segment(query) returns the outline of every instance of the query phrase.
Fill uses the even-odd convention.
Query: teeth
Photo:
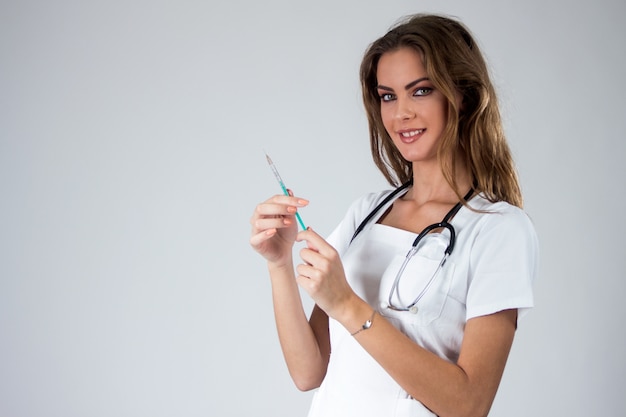
[[[421,129],[417,130],[408,132],[402,132],[401,135],[406,138],[414,137],[415,136],[422,133],[424,130],[425,129]]]

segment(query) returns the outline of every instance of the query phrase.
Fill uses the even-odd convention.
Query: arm
[[[280,343],[289,372],[297,388],[304,391],[316,388],[321,384],[326,372],[330,351],[330,344],[328,332],[328,316],[319,307],[315,306],[309,322],[307,322],[294,274],[292,264],[284,267],[269,265],[270,272],[275,319]]]
[[[439,416],[486,416],[494,399],[508,356],[515,332],[516,310],[506,310],[490,315],[468,320],[459,358],[455,365],[422,348],[407,337],[377,314],[370,329],[360,332],[355,336],[357,340],[388,373],[414,398],[421,402]],[[348,329],[357,330],[371,313],[371,307],[357,302],[346,308],[346,314],[338,320]]]
[[[330,348],[328,333],[328,316],[318,308],[314,309],[309,323],[306,318],[295,277],[292,256],[292,250],[297,230],[295,219],[297,208],[306,205],[306,201],[290,196],[275,196],[265,202],[258,205],[251,219],[252,231],[251,246],[267,260],[272,287],[273,304],[277,329],[282,350],[291,376],[299,390],[306,390],[318,387],[326,373]]]
[[[464,339],[459,358],[455,365],[422,348],[404,335],[381,316],[375,315],[371,328],[355,335],[356,339],[383,368],[411,395],[440,416],[483,416],[487,414],[497,390],[515,332],[516,310],[506,310],[498,313],[469,320],[466,326]],[[337,320],[351,333],[359,329],[365,321],[371,317],[372,308],[352,291],[346,283],[341,263],[334,249],[312,230],[299,233],[298,240],[307,240],[308,248],[302,250],[301,254],[304,264],[298,266],[298,282],[329,315]]]

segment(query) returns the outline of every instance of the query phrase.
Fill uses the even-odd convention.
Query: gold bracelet
[[[364,323],[361,327],[361,328],[356,331],[353,333],[351,333],[351,336],[354,336],[362,331],[367,330],[372,327],[374,317],[376,313],[376,310],[373,310],[371,317],[366,321]]]

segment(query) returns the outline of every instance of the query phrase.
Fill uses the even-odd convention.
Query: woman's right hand
[[[309,202],[304,199],[296,197],[295,198],[289,190],[290,196],[280,195],[276,195],[257,206],[250,221],[252,228],[252,235],[250,239],[251,246],[269,262],[276,264],[283,264],[287,262],[291,259],[293,245],[298,231],[295,214],[299,208],[306,206]]]

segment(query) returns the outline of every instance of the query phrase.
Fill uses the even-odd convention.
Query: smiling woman
[[[396,383],[389,373],[349,375],[348,366],[369,364],[369,350],[342,351],[341,339],[333,337],[333,361],[321,388],[300,394],[289,377],[275,331],[266,260],[249,248],[251,209],[279,190],[262,152],[267,149],[293,193],[312,202],[299,210],[304,222],[341,250],[341,263],[351,288],[372,307],[346,331],[354,333],[373,317],[370,328],[353,336],[359,342],[389,321],[406,335],[418,333],[429,339],[414,342],[453,364],[468,368],[455,354],[460,339],[470,342],[470,327],[443,334],[460,309],[475,307],[477,297],[510,283],[507,272],[489,288],[477,284],[510,261],[504,256],[499,266],[477,257],[470,262],[471,287],[458,285],[469,228],[460,222],[470,214],[463,206],[450,221],[457,235],[454,248],[437,274],[450,234],[443,230],[427,235],[401,274],[397,274],[421,224],[411,222],[391,260],[375,243],[394,231],[391,222],[413,214],[406,195],[380,208],[353,241],[330,233],[341,221],[350,202],[368,192],[394,188],[414,177],[395,169],[391,187],[372,161],[365,110],[353,100],[360,94],[359,67],[368,46],[411,10],[432,10],[457,16],[470,27],[487,61],[498,96],[507,138],[519,172],[526,210],[540,237],[542,255],[532,314],[522,317],[490,415],[497,417],[557,416],[578,417],[623,415],[626,378],[626,332],[618,331],[626,314],[626,259],[623,255],[626,217],[615,213],[626,202],[623,181],[626,176],[626,55],[624,51],[626,2],[619,0],[544,1],[324,0],[314,2],[270,1],[23,0],[0,3],[0,416],[95,416],[138,417],[260,415],[282,417],[305,416],[317,391],[316,409],[333,406],[323,398],[344,395],[336,381],[341,376],[358,391],[368,381]],[[456,72],[454,88],[464,92],[482,71],[466,50],[429,30],[416,41],[432,88],[452,100],[446,74]],[[498,123],[467,124],[466,134],[493,140]],[[377,62],[372,68],[370,116],[381,110]],[[453,129],[472,119],[472,92],[468,90]],[[434,281],[417,303],[411,320],[387,307],[408,308],[434,275]],[[304,291],[316,282],[302,279],[302,314],[307,320],[314,303]],[[490,248],[510,245],[517,237],[502,229],[502,242],[485,236]],[[357,227],[370,211],[366,207],[345,222],[345,230]],[[494,171],[494,186],[509,180],[498,160]],[[366,389],[353,402],[368,407],[374,389]],[[305,381],[289,361],[300,387],[315,387],[319,379]],[[465,147],[476,157],[491,145]],[[380,120],[380,140],[393,143]],[[488,153],[477,173],[490,171]],[[437,405],[422,395],[416,398],[436,411]],[[425,33],[423,21],[408,32]],[[279,298],[300,308],[299,298]],[[611,219],[608,227],[597,227],[598,219]],[[386,263],[384,273],[374,269],[374,262]],[[279,321],[292,313],[278,308]],[[296,243],[295,266],[302,263]],[[418,198],[424,185],[415,183]],[[436,52],[455,60],[437,59]],[[313,328],[322,335],[327,326]]]
[[[424,86],[435,89],[444,97],[446,102],[445,125],[441,133],[441,142],[438,146],[438,153],[444,177],[453,187],[458,198],[462,199],[462,188],[456,185],[457,178],[453,172],[459,163],[467,166],[481,190],[492,200],[504,200],[521,207],[522,199],[517,177],[509,148],[504,135],[496,94],[482,53],[468,30],[460,22],[439,16],[422,16],[412,21],[408,20],[371,45],[364,58],[361,67],[361,85],[370,128],[370,138],[375,163],[391,184],[399,185],[413,178],[413,164],[404,158],[391,139],[389,128],[383,119],[387,106],[381,106],[381,94],[380,87],[387,71],[396,71],[388,76],[405,76],[407,84],[397,90],[394,97],[401,91],[423,94],[419,89],[410,90],[422,81],[429,83]],[[394,65],[385,65],[395,57]],[[411,72],[415,78],[409,81]],[[404,55],[401,60],[395,55]]]
[[[291,375],[298,388],[307,390],[319,387],[308,416],[487,416],[506,364],[519,317],[533,305],[532,283],[537,271],[538,244],[533,225],[521,208],[521,195],[508,146],[503,135],[497,102],[482,56],[468,30],[456,20],[436,15],[415,15],[404,21],[370,46],[361,64],[361,83],[369,123],[371,147],[375,163],[396,190],[371,193],[357,200],[327,241],[310,228],[298,233],[294,214],[309,202],[293,195],[275,196],[258,205],[252,217],[252,247],[267,260],[272,286],[275,316],[282,349]],[[297,283],[316,301],[309,319],[305,316]],[[308,246],[299,253],[302,261],[294,270],[292,250],[295,241],[305,241]]]

